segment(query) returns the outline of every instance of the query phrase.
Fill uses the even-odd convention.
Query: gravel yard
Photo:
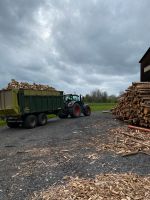
[[[1,127],[0,132],[0,200],[16,200],[21,200],[25,199],[30,200],[34,194],[50,187],[51,186],[58,186],[66,183],[68,177],[77,177],[87,179],[91,179],[98,175],[106,173],[126,173],[130,172],[147,176],[150,174],[150,159],[149,155],[143,154],[138,154],[127,157],[123,157],[119,155],[105,147],[109,141],[110,128],[111,129],[126,125],[117,120],[109,113],[94,112],[90,117],[82,117],[75,119],[70,118],[61,120],[57,118],[51,119],[47,125],[42,127],[38,127],[30,130],[20,128],[14,129],[10,129],[6,127]]]

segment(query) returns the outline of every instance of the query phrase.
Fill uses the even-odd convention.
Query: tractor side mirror
[[[84,102],[84,98],[81,94],[80,96],[80,101],[83,102]]]

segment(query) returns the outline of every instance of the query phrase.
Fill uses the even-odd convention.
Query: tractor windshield
[[[64,99],[66,102],[69,101],[80,101],[80,97],[78,95],[74,95],[70,94],[69,95],[65,95],[64,98]]]

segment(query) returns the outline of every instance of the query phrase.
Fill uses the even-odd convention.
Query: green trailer
[[[56,114],[56,115],[64,108],[63,93],[62,91],[54,91],[56,90],[48,91],[35,90],[21,89],[13,89],[9,90],[1,90],[0,93],[0,116],[6,119],[7,125],[12,128],[22,125],[27,128],[33,128],[37,125],[45,125],[47,122],[47,114]]]

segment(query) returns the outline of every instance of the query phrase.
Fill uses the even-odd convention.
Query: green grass
[[[2,126],[6,125],[6,122],[2,120],[0,120],[0,126]]]
[[[47,119],[55,118],[57,116],[53,114],[49,114],[47,117],[49,118]]]
[[[89,103],[90,106],[92,111],[98,111],[109,110],[113,108],[113,106],[114,108],[116,104],[114,103]]]

